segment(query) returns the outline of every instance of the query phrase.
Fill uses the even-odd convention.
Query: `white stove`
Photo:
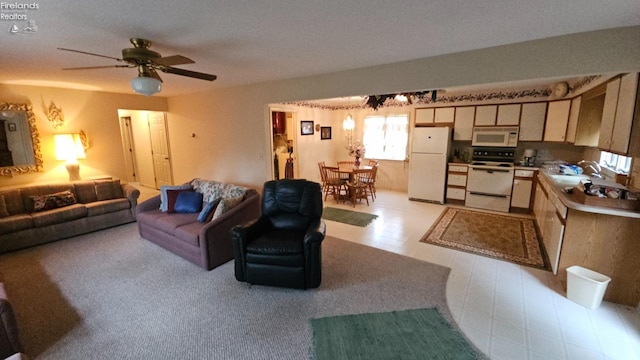
[[[515,150],[512,148],[474,148],[473,153],[472,162],[469,166],[469,170],[465,206],[485,209],[504,212],[509,212],[512,189],[514,174],[514,168]]]

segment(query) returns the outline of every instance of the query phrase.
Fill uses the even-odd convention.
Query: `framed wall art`
[[[313,135],[314,133],[314,121],[304,120],[302,120],[300,130],[301,128],[301,135]]]
[[[321,127],[320,130],[321,140],[330,140],[332,136],[332,129],[329,125],[328,127]]]

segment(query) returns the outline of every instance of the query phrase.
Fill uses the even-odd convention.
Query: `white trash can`
[[[595,309],[599,307],[601,303],[608,284],[612,279],[607,276],[579,266],[572,266],[567,269],[567,298],[576,303],[590,309]]]

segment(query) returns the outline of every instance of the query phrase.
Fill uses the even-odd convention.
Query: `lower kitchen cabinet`
[[[531,208],[532,193],[534,188],[535,170],[515,170],[513,187],[511,199],[511,206],[512,210],[530,212]]]
[[[465,200],[466,196],[466,188],[468,168],[466,164],[449,164],[448,170],[447,185],[447,190],[446,194],[447,202],[452,203],[459,203],[463,204]]]
[[[539,233],[542,238],[550,263],[553,274],[557,274],[560,255],[564,233],[564,227],[567,210],[560,202],[551,189],[545,189],[541,183],[537,183],[534,207],[535,218],[538,225]]]

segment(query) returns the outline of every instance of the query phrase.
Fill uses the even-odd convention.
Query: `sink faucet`
[[[596,177],[598,178],[602,178],[601,170],[602,170],[601,166],[596,161],[588,160],[582,160],[576,164],[580,166],[586,171],[588,168],[590,171],[590,176]]]

